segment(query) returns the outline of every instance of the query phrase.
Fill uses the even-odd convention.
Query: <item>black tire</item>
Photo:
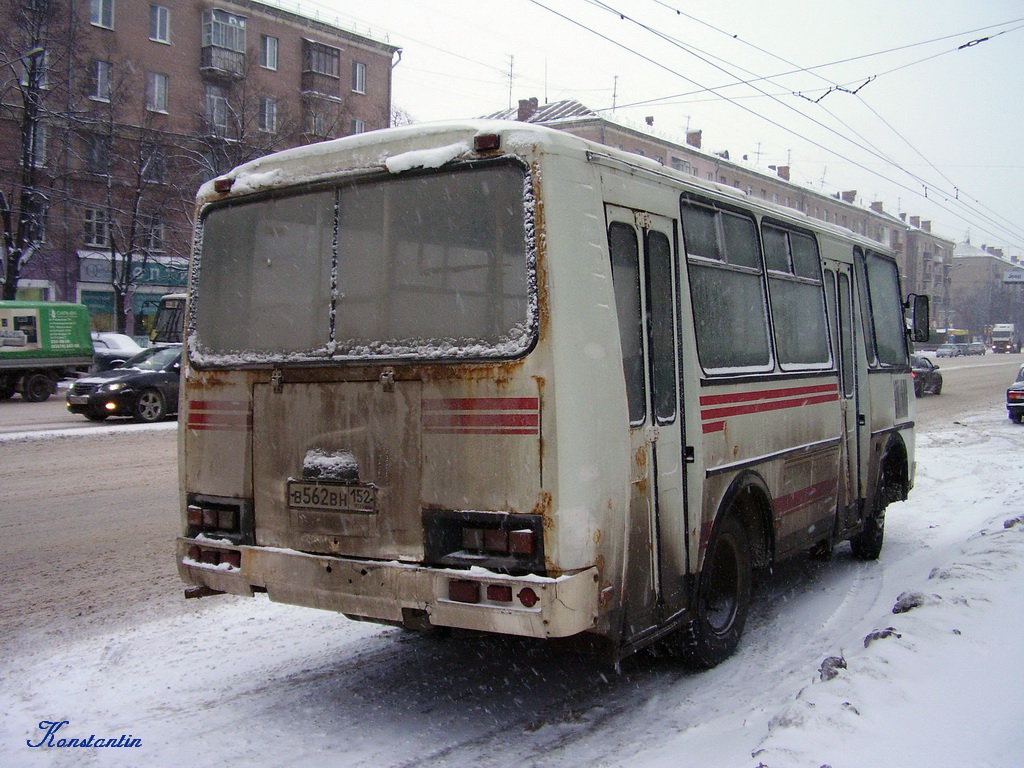
[[[0,401],[8,400],[12,398],[16,391],[14,384],[8,378],[2,378],[0,381]]]
[[[1013,412],[1009,412],[1009,418],[1013,423],[1018,424],[1022,423],[1024,420],[1024,414]]]
[[[133,417],[136,422],[145,423],[152,423],[162,420],[166,415],[166,407],[164,397],[159,390],[151,388],[141,392],[133,408]]]
[[[44,373],[34,372],[26,375],[23,381],[22,388],[22,395],[23,399],[29,402],[42,402],[47,400],[53,392],[54,388],[54,383],[52,379]]]
[[[915,380],[914,387],[914,394],[916,398],[921,398],[923,395],[923,385],[919,382]]]
[[[940,395],[942,391],[943,386],[943,382],[941,380],[933,387],[933,395]]]
[[[752,557],[748,533],[736,514],[728,514],[721,521],[711,541],[698,582],[693,617],[672,640],[680,646],[675,649],[687,664],[702,669],[709,669],[719,664],[734,653],[739,643],[750,605],[753,579]]]
[[[863,561],[870,561],[877,560],[883,547],[884,535],[885,511],[890,502],[898,497],[896,490],[888,480],[888,474],[883,466],[878,488],[873,502],[872,509],[865,522],[863,530],[850,539],[853,557]]]

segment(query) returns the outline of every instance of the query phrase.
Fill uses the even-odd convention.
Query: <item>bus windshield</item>
[[[189,356],[199,365],[280,363],[352,358],[474,359],[514,357],[529,350],[536,325],[533,292],[531,229],[525,171],[518,165],[502,164],[401,177],[379,178],[215,207],[205,216],[197,243],[197,275],[193,276],[195,315]]]

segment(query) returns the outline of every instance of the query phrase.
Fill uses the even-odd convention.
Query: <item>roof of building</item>
[[[514,107],[484,116],[485,119],[514,120],[525,122],[542,124],[565,119],[598,119],[600,115],[576,100],[566,100],[540,105],[536,99],[522,100],[519,107]]]

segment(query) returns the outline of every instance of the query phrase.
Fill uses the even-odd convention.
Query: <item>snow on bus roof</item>
[[[507,121],[465,120],[421,124],[379,130],[288,149],[250,161],[202,185],[197,196],[199,203],[216,198],[215,183],[219,180],[232,180],[231,193],[245,194],[269,187],[321,178],[347,170],[358,169],[387,168],[392,174],[419,167],[438,167],[470,151],[474,135],[489,133],[502,134],[504,147],[511,148],[558,143],[582,145],[584,140],[549,128]]]

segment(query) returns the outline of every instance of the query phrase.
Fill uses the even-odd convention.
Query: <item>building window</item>
[[[352,119],[350,125],[350,134],[356,134],[365,132],[366,130],[365,121],[358,119]]]
[[[338,79],[340,75],[340,49],[306,40],[304,51],[304,65],[305,71]]]
[[[90,98],[102,101],[110,101],[111,84],[112,63],[105,61],[94,61],[93,65]]]
[[[366,64],[359,62],[352,62],[352,91],[361,94],[366,94]]]
[[[169,81],[168,75],[159,73],[148,73],[147,78],[147,109],[151,111],[160,112],[167,112],[168,85]]]
[[[147,182],[154,183],[164,183],[166,179],[166,151],[162,146],[146,142],[148,143],[143,143],[142,152],[144,159],[141,171],[142,179]]]
[[[259,130],[268,133],[277,133],[277,99],[269,97],[261,97],[260,101],[259,122]]]
[[[209,84],[206,86],[205,113],[208,129],[219,135],[226,133],[228,126],[228,103],[225,90],[220,86]]]
[[[111,29],[113,28],[114,0],[90,0],[90,20],[91,24]]]
[[[102,175],[108,175],[110,168],[111,146],[111,137],[101,135],[91,134],[86,137],[86,169],[91,173]]]
[[[46,163],[48,134],[46,126],[41,123],[37,122],[32,127],[28,135],[28,145],[26,148],[26,154],[31,164],[35,167],[43,167]]]
[[[110,239],[110,225],[109,218],[102,209],[86,208],[84,216],[85,244],[89,246],[105,247],[109,245]]]
[[[203,46],[214,46],[240,53],[245,53],[246,37],[246,19],[221,10],[215,9],[204,13],[203,32]]]
[[[314,136],[324,137],[329,134],[330,117],[326,109],[319,105],[311,104],[306,111],[306,132]]]
[[[140,224],[141,230],[140,235],[140,242],[143,249],[152,252],[165,250],[165,235],[166,231],[165,224],[158,215],[145,215],[141,217]]]
[[[149,39],[158,42],[169,43],[169,20],[170,12],[167,7],[155,4],[150,4],[150,20]]]
[[[261,66],[267,69],[274,70],[278,70],[278,38],[261,34],[261,57],[260,62]]]

